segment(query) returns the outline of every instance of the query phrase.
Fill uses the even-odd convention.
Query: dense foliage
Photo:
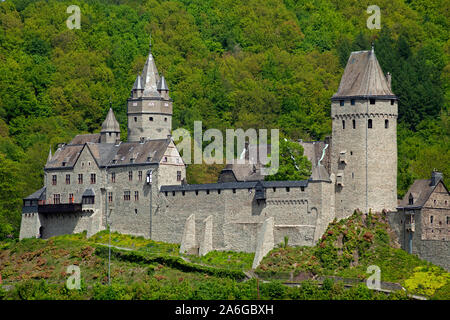
[[[271,251],[262,261],[256,272],[263,277],[275,277],[287,279],[291,274],[294,278],[300,276],[310,278],[317,276],[334,276],[358,279],[366,279],[373,274],[367,272],[369,266],[374,265],[379,267],[380,271],[381,281],[400,283],[411,293],[432,297],[450,298],[448,287],[450,283],[450,274],[443,269],[406,252],[398,247],[396,236],[390,228],[385,215],[370,213],[366,215],[357,211],[347,219],[332,222],[315,247],[293,247],[285,246]]]
[[[202,120],[204,128],[280,128],[283,134],[292,139],[321,139],[331,133],[330,98],[336,90],[350,51],[370,48],[372,40],[383,71],[391,71],[393,90],[399,97],[399,195],[403,194],[415,178],[428,178],[433,167],[443,171],[448,186],[450,155],[448,115],[450,74],[449,55],[449,2],[444,0],[381,0],[376,3],[381,9],[381,30],[370,30],[366,27],[368,0],[253,0],[245,1],[223,0],[176,0],[168,1],[146,0],[62,0],[7,0],[0,3],[0,237],[18,235],[21,199],[42,186],[44,166],[49,147],[55,150],[57,143],[69,141],[77,133],[98,132],[111,101],[122,131],[121,136],[126,139],[126,102],[137,73],[141,70],[148,52],[149,33],[153,34],[153,50],[159,69],[166,77],[174,103],[173,128],[184,127],[192,131],[194,120]],[[81,29],[67,29],[67,6],[76,4],[81,8]],[[187,177],[196,177],[197,169],[203,177],[197,181],[215,179],[215,175],[196,166],[191,166]]]

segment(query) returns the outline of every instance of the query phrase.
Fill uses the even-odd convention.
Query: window
[[[181,171],[177,171],[177,181],[181,181]]]
[[[430,222],[432,225],[433,221],[433,217],[434,218],[431,214],[430,218]]]
[[[354,179],[354,173],[352,171],[352,179]]]
[[[124,201],[130,201],[130,191],[124,191]]]
[[[340,106],[344,106],[344,100],[340,100]]]
[[[112,192],[108,192],[108,201],[109,203],[113,202],[113,193]]]
[[[142,171],[138,171],[138,180],[141,181],[142,181]]]
[[[351,105],[355,105],[355,100],[353,99],[351,99]]]
[[[345,120],[342,120],[342,128],[345,129]]]
[[[450,216],[447,216],[446,219],[446,224],[450,224]]]
[[[109,136],[111,136],[111,132],[109,132]]]
[[[83,184],[83,174],[78,174],[78,184]]]
[[[69,203],[74,203],[74,197],[73,193],[70,193],[69,196]]]
[[[140,192],[136,191],[134,193],[134,200],[137,201],[139,200],[139,193]]]
[[[210,190],[206,190],[206,194],[209,194],[210,192]]]
[[[57,185],[57,176],[56,175],[52,175],[52,185]]]
[[[303,192],[304,191],[304,187],[301,187],[301,191]]]
[[[97,174],[93,173],[91,175],[91,182],[90,180],[91,184],[95,184],[96,182],[96,175]]]
[[[290,192],[290,188],[288,187],[286,187],[286,192]]]
[[[137,117],[134,117],[134,121],[137,122]]]
[[[352,126],[354,130],[356,127],[356,121],[354,118],[352,121]]]
[[[115,172],[112,172],[111,175],[111,183],[115,183],[116,179],[116,177]]]
[[[149,117],[149,121],[153,121],[153,117]]]
[[[413,205],[414,201],[414,199],[411,193],[409,196],[409,200],[408,204],[411,205]]]
[[[389,128],[389,120],[386,119],[385,122],[385,127],[386,129]]]
[[[232,191],[233,189],[233,193],[236,193],[236,189],[233,188]]]
[[[390,101],[392,106],[393,104],[394,106],[395,101],[396,100],[392,99]]]
[[[53,200],[54,204],[60,204],[60,194],[54,194],[53,196]]]
[[[66,181],[65,179],[66,183],[66,184],[70,184],[70,174],[66,174]]]
[[[167,117],[166,118],[165,116],[164,121],[167,122]]]
[[[368,122],[368,128],[372,128],[372,119],[369,119]]]
[[[172,194],[174,197],[176,195],[175,191],[173,191]]]
[[[95,202],[95,197],[93,196],[83,196],[82,199],[82,204],[94,204]]]
[[[375,104],[375,99],[370,99],[370,104],[373,105]]]
[[[166,161],[167,163],[168,159],[165,155],[164,160],[165,163]]]
[[[129,171],[129,181],[132,181],[133,177],[133,172],[131,171]]]
[[[219,189],[217,191],[219,195],[221,192],[221,190]]]
[[[195,191],[196,196],[198,196],[198,190]]]

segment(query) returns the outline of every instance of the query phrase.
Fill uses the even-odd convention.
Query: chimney
[[[391,75],[389,71],[386,76],[387,81],[389,89],[391,90]]]
[[[438,181],[443,180],[443,175],[442,173],[437,171],[433,171],[432,173],[430,186],[435,186],[440,182]]]

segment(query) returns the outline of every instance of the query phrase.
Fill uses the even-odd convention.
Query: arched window
[[[345,129],[345,120],[342,120],[342,128]]]
[[[372,119],[369,119],[368,122],[368,128],[372,128]]]
[[[389,128],[389,121],[387,118],[385,121],[385,127],[386,129]]]
[[[353,129],[357,128],[356,127],[356,120],[354,119],[353,118],[352,123]]]

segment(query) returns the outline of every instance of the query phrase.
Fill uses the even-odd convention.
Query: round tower
[[[390,80],[390,74],[385,77],[377,60],[373,48],[369,51],[360,51],[351,53],[337,92],[331,100],[332,134],[331,159],[331,169],[336,177],[335,189],[336,213],[337,218],[343,218],[352,214],[355,209],[359,209],[364,212],[387,210],[391,211],[396,209],[397,203],[397,132],[398,99],[391,91]]]
[[[139,141],[146,139],[167,139],[167,136],[171,134],[172,124],[172,100],[169,96],[169,90],[164,76],[160,77],[151,51],[151,43],[149,54],[143,69],[142,75],[137,75],[128,103],[127,109],[128,123],[128,142]]]

